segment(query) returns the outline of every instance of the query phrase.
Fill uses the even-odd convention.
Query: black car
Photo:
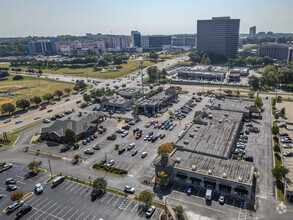
[[[85,141],[84,139],[82,142],[83,145],[86,145],[87,143],[86,139]]]
[[[57,118],[62,118],[62,115],[58,114],[54,116]]]
[[[125,152],[125,148],[121,148],[118,150],[118,154],[123,154],[121,153]]]
[[[151,142],[154,143],[158,138],[159,137],[156,136],[152,137],[152,138]]]
[[[151,131],[150,133],[149,131],[149,136],[152,136],[153,135],[153,131]]]
[[[250,156],[246,155],[242,158],[246,161],[253,162],[253,156]]]
[[[48,113],[53,111],[54,110],[50,109],[46,112]]]
[[[87,143],[90,143],[91,141],[91,139],[90,138],[86,138]]]
[[[161,134],[160,138],[163,139],[165,136],[165,134]]]
[[[32,210],[32,207],[29,205],[27,205],[27,206],[21,209],[16,215],[16,219],[19,219]]]
[[[122,129],[127,130],[129,130],[131,126],[127,125],[126,125],[122,127]]]
[[[135,128],[134,130],[133,128],[133,133],[135,133],[139,131],[139,128]]]
[[[136,132],[139,134],[142,134],[142,129],[140,129]]]
[[[116,136],[109,136],[108,135],[107,140],[115,140],[116,138]]]
[[[98,110],[97,109],[97,107],[95,107],[91,110],[94,111]]]
[[[94,139],[94,137],[92,136],[90,136],[90,140],[93,141]]]
[[[66,101],[65,102],[69,101],[71,99],[68,98],[64,100]]]
[[[50,119],[51,121],[55,121],[56,119],[56,117],[51,117]]]
[[[102,190],[93,190],[91,194],[91,198],[94,200],[100,196],[102,194]]]
[[[63,146],[60,150],[60,152],[65,152],[71,149],[71,146]]]

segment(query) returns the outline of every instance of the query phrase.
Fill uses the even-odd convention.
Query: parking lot
[[[92,189],[85,185],[65,180],[65,181],[53,189],[50,182],[45,188],[43,194],[36,196],[35,195],[26,200],[25,203],[32,206],[34,209],[22,218],[27,220],[32,219],[43,219],[41,220],[50,219],[72,219],[77,220],[81,219],[85,220],[104,219],[145,219],[145,213],[143,210],[143,205],[135,201],[116,195],[106,192],[94,201],[91,200],[91,195]],[[157,219],[161,211],[157,209],[150,219]]]

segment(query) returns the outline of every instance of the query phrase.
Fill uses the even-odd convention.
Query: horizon
[[[293,8],[293,2],[289,0],[282,0],[282,4],[271,0],[260,0],[256,2],[251,0],[241,2],[230,0],[224,0],[220,2],[216,0],[208,0],[204,1],[196,0],[183,0],[179,2],[174,0],[148,1],[144,0],[138,1],[132,0],[126,1],[110,0],[105,3],[93,0],[63,0],[62,2],[55,0],[49,1],[38,1],[28,0],[24,2],[1,0],[0,16],[1,22],[0,27],[1,29],[0,38],[11,38],[35,36],[42,37],[56,36],[60,35],[83,36],[87,33],[103,33],[117,35],[130,35],[131,30],[138,30],[143,35],[171,35],[175,33],[182,34],[195,34],[197,31],[197,20],[208,19],[215,17],[229,16],[232,19],[240,19],[240,34],[247,34],[250,26],[256,26],[257,31],[280,33],[288,34],[293,33],[293,27],[287,24],[292,20],[293,16],[290,10]]]

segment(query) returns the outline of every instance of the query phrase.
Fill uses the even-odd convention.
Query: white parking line
[[[94,220],[96,217],[95,215],[93,219],[90,220]]]
[[[67,188],[64,189],[66,190],[70,188],[70,187],[76,183],[72,182],[71,183]]]
[[[54,204],[49,207],[46,211],[50,213],[49,210],[57,204],[57,202],[54,203]],[[46,216],[43,220],[44,220],[48,217],[50,216]],[[59,207],[60,206],[56,207],[59,208]]]
[[[44,211],[40,209],[38,209],[34,207],[33,208],[33,209],[37,209],[36,210],[44,213],[58,219],[63,220],[57,216],[54,215],[50,213]],[[26,220],[29,220],[32,216],[33,218],[33,215],[31,216]],[[35,214],[38,213],[37,211]]]
[[[122,165],[124,163],[120,163],[116,166],[114,167],[119,168],[121,164]]]
[[[133,212],[135,208],[139,203],[136,203],[134,207],[132,208],[131,212]]]
[[[84,196],[87,197],[91,192],[91,190],[88,190],[88,193]]]
[[[123,209],[126,210],[132,202],[132,199],[129,204]]]
[[[113,194],[113,197],[105,204],[109,204],[110,202],[115,196]]]
[[[27,200],[26,201],[27,204],[29,202],[36,198],[40,198],[39,199],[43,198],[43,196],[39,197],[34,196],[32,197]]]
[[[68,185],[69,184],[71,183],[69,181],[65,181],[67,182],[61,186],[60,189],[61,189]]]
[[[112,206],[114,206],[120,198],[119,195],[117,199],[115,202],[114,202]]]
[[[92,214],[90,214],[83,219],[84,220],[85,220]]]
[[[80,210],[78,208],[68,219],[68,220]]]
[[[81,216],[83,215],[84,211],[76,218],[75,217],[76,220]]]
[[[38,199],[31,204],[31,207],[33,205],[41,199],[44,197],[42,197]],[[43,201],[43,202],[47,200],[47,198]]]
[[[107,194],[101,201],[102,202],[111,194]]]
[[[62,218],[63,220],[64,216],[66,216],[66,214],[67,214],[74,208],[72,207],[73,208],[69,209],[70,210],[66,212],[61,218]]]
[[[74,187],[73,186],[69,192],[73,191],[76,187],[81,186],[80,184],[76,184]]]
[[[67,208],[69,206],[66,205],[66,206],[55,215],[58,216],[58,214],[60,214],[63,210]]]
[[[84,192],[87,192],[89,188],[87,186],[86,189],[82,191],[79,195],[81,196]]]
[[[81,187],[73,193],[77,193],[82,189],[84,189],[85,186],[87,189],[87,186],[81,185]],[[82,191],[83,191],[84,190],[82,190]]]

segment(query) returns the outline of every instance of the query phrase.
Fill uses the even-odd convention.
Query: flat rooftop
[[[120,97],[115,99],[113,98],[109,99],[107,102],[107,103],[114,104],[123,104],[133,100],[129,99],[127,99]]]
[[[207,109],[206,111],[207,115],[211,115],[213,118],[205,117],[202,120],[208,123],[207,125],[202,124],[202,125],[197,124],[193,124],[187,131],[183,137],[177,142],[175,144],[192,151],[197,153],[223,158],[229,158],[231,150],[233,140],[236,135],[242,119],[243,113],[236,112],[232,112],[221,110],[217,110]]]
[[[162,100],[164,99],[162,98],[166,98],[170,96],[168,95],[167,94],[166,96],[165,91],[163,91],[153,96],[148,99],[145,99],[142,103],[141,101],[140,105],[150,104],[148,105],[153,105],[157,104]]]
[[[219,99],[215,99],[215,100],[212,106],[217,107],[219,107],[224,110],[233,111],[243,112],[247,112],[249,111],[248,108],[249,107],[255,103],[251,100],[238,98],[224,98],[223,100]],[[222,90],[223,94],[225,89]]]
[[[252,185],[254,166],[250,163],[242,162],[235,160],[229,160],[216,158],[190,152],[178,149],[170,156],[174,159],[180,158],[180,163],[175,163],[175,168],[183,169],[192,172],[200,173],[205,175],[209,175],[212,177],[220,178],[241,183]],[[196,170],[194,171],[192,170],[192,166],[195,166]]]

